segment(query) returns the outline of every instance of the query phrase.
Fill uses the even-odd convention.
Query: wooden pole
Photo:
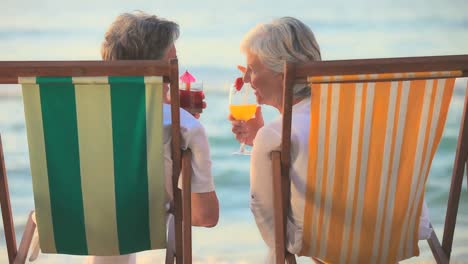
[[[464,172],[465,163],[467,162],[468,148],[468,92],[465,96],[465,103],[461,122],[457,146],[456,154],[449,195],[443,235],[442,247],[450,261],[450,255],[451,255],[454,232],[456,223],[456,219],[458,211],[459,203]]]
[[[114,61],[0,61],[0,84],[18,84],[18,77],[55,76],[72,76],[76,77],[81,76],[109,76],[110,71],[113,76],[170,76],[167,67],[167,62],[163,61],[147,60],[118,60]]]
[[[182,157],[182,195],[183,203],[182,201],[183,215],[182,220],[183,224],[183,228],[182,232],[183,236],[183,255],[184,264],[192,264],[192,252],[191,243],[192,239],[191,206],[191,179],[192,167],[191,163],[192,159],[192,153],[190,149],[188,149],[183,152]]]
[[[16,257],[17,253],[17,247],[15,234],[14,227],[13,217],[11,208],[8,184],[6,173],[6,169],[4,159],[2,140],[0,134],[0,200],[2,216],[5,236],[7,248],[9,263],[13,263]]]
[[[178,82],[178,68],[177,59],[172,59],[170,62],[170,85],[171,107],[171,114],[172,122],[171,124],[172,140],[171,144],[172,150],[173,169],[172,174],[172,183],[174,211],[175,230],[176,258],[176,264],[183,264],[183,252],[182,229],[182,195],[180,190],[178,187],[178,182],[181,170],[181,149],[180,116]]]
[[[273,178],[272,184],[273,192],[274,218],[274,224],[275,246],[275,255],[276,263],[280,264],[285,263],[286,241],[286,237],[284,211],[285,213],[283,199],[284,201],[284,195],[282,186],[281,163],[281,152],[277,151],[273,151],[271,154]]]

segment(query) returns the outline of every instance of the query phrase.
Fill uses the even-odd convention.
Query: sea
[[[234,81],[234,72],[224,72],[223,78],[219,78],[216,82],[205,81],[205,91],[207,106],[200,119],[206,130],[211,148],[212,167],[217,194],[220,202],[220,217],[218,225],[213,228],[193,227],[193,263],[226,263],[246,264],[263,263],[267,249],[258,231],[249,207],[249,179],[250,157],[231,154],[239,148],[239,143],[234,139],[228,119],[228,97],[227,84],[221,80],[229,78]],[[25,225],[28,214],[33,207],[33,199],[23,105],[20,89],[15,85],[1,85],[0,90],[0,131],[4,147],[6,168],[9,184],[10,195],[18,243]],[[444,222],[461,118],[464,105],[464,98],[467,87],[467,79],[457,81],[442,139],[434,159],[427,184],[425,197],[429,207],[431,221],[441,241]],[[468,187],[465,174],[463,183],[453,245],[452,263],[468,263]],[[76,256],[40,254],[35,263],[87,263],[85,258]],[[164,251],[150,251],[137,254],[137,263],[163,263]],[[420,241],[421,255],[401,263],[435,263],[426,241]],[[0,263],[7,263],[7,255],[2,224],[0,228]],[[278,111],[264,106],[264,115],[267,122],[278,116]],[[204,80],[210,80],[212,75],[220,76],[219,72],[200,69],[198,73]],[[297,263],[312,263],[310,259],[300,257]]]

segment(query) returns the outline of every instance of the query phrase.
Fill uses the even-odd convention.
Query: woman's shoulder
[[[270,149],[275,148],[279,146],[281,142],[281,123],[276,121],[272,122],[264,125],[263,127],[259,129],[257,133],[253,143],[254,147],[259,148],[263,148]]]

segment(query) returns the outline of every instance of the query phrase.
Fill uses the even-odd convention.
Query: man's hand
[[[205,99],[205,96],[203,92],[202,99],[203,99],[202,104],[202,108],[184,108],[184,109],[190,113],[197,119],[199,119],[201,114],[203,111],[207,106]]]
[[[195,109],[199,111],[197,112],[191,112],[190,109],[187,109],[187,111],[188,111],[197,119],[199,119],[201,114],[206,107],[206,103],[204,100],[202,103],[203,106],[201,110],[199,109]]]

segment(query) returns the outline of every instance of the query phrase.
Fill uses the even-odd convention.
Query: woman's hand
[[[264,121],[260,106],[258,106],[256,110],[255,117],[247,121],[243,121],[235,120],[230,114],[228,117],[229,121],[231,121],[232,127],[232,131],[235,135],[235,137],[240,143],[244,143],[251,146],[253,145],[253,140],[254,140],[258,130],[264,125]]]

